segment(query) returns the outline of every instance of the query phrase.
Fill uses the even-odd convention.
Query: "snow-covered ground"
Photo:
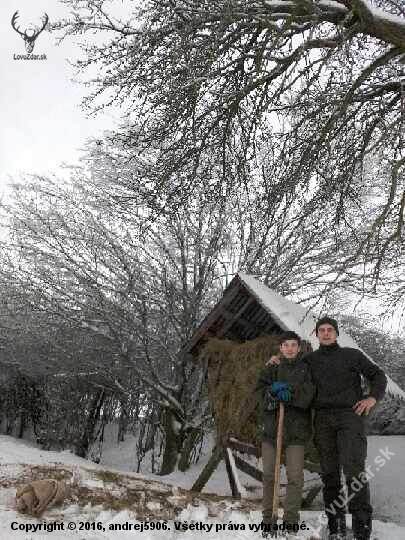
[[[405,527],[405,436],[368,436],[368,463],[374,475],[370,481],[370,487],[372,502],[375,512],[375,517],[384,521],[392,521]],[[124,471],[134,471],[136,467],[136,458],[134,450],[135,439],[130,437],[118,446],[114,444],[116,433],[109,430],[101,461],[102,465]],[[191,467],[187,473],[176,472],[163,478],[166,483],[189,489],[207,462],[209,455],[211,441],[208,441],[200,461]],[[217,469],[210,479],[203,491],[225,495],[231,495],[224,462],[221,462]],[[244,485],[248,487],[249,496],[253,498],[262,498],[261,484],[240,472]],[[396,455],[390,457],[382,467],[374,462],[383,450],[383,455],[387,448]],[[150,466],[146,458],[142,463],[141,472],[150,471]],[[307,480],[318,476],[305,473]],[[162,479],[148,473],[148,477]],[[284,478],[282,473],[282,483]]]
[[[29,443],[6,436],[0,436],[0,539],[53,540],[71,539],[82,540],[128,540],[136,538],[150,540],[183,538],[189,540],[201,540],[201,535],[208,539],[260,539],[260,533],[249,529],[261,521],[259,486],[254,487],[252,480],[242,477],[242,483],[251,485],[248,501],[234,501],[230,499],[223,466],[219,467],[206,491],[224,493],[221,497],[208,495],[190,496],[181,486],[189,488],[209,456],[203,455],[201,461],[185,474],[179,472],[164,478],[144,473],[140,475],[130,472],[135,466],[134,446],[130,439],[119,445],[107,445],[100,466],[75,456],[69,452],[46,452]],[[380,540],[405,540],[405,437],[369,437],[369,469],[374,475],[371,481],[371,488],[375,512],[374,531]],[[23,481],[41,477],[64,477],[70,479],[73,475],[76,485],[75,495],[61,507],[48,510],[40,520],[18,514],[14,507],[15,487]],[[142,522],[146,519],[157,521],[165,519],[170,530],[141,531]],[[306,523],[318,529],[320,511],[303,512],[302,517]],[[33,525],[63,523],[65,530],[34,532]],[[175,531],[175,521],[194,525],[199,530]],[[78,530],[81,522],[89,524],[97,530]],[[133,530],[112,530],[116,524],[125,524]],[[75,530],[67,530],[69,522],[77,525]],[[304,536],[309,537],[311,531],[303,531]],[[116,470],[127,471],[117,474]]]
[[[373,504],[375,517],[384,521],[391,521],[399,524],[405,527],[405,436],[370,436],[368,439],[368,462],[374,475],[370,482],[371,499]],[[385,460],[385,464],[381,467],[381,458],[387,453],[387,450],[395,454],[394,456],[388,455],[389,459]],[[376,459],[380,463],[375,463]],[[402,538],[405,540],[405,534]]]

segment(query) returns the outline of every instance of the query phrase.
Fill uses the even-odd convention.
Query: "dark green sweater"
[[[315,393],[315,389],[309,368],[300,355],[296,359],[290,360],[283,357],[279,366],[266,366],[261,372],[256,386],[263,425],[263,440],[275,443],[277,436],[277,413],[279,401],[270,392],[271,384],[276,381],[289,383],[292,388],[292,400],[285,403],[285,414],[283,440],[284,446],[304,444],[308,441],[311,435],[311,414],[310,405]]]
[[[312,407],[316,409],[343,408],[352,408],[355,403],[364,398],[361,384],[361,374],[370,382],[370,395],[378,401],[384,396],[387,380],[383,371],[366,357],[360,350],[347,347],[341,347],[336,343],[331,345],[322,345],[315,351],[306,355],[304,360],[310,368],[313,380],[317,390]]]

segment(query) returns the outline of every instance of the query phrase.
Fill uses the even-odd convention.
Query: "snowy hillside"
[[[206,539],[248,539],[259,538],[260,534],[250,529],[261,522],[260,503],[257,498],[260,494],[252,490],[253,497],[243,501],[234,501],[228,495],[224,471],[221,466],[214,476],[209,491],[214,487],[225,495],[191,494],[178,485],[189,487],[206,461],[207,456],[186,474],[178,473],[165,479],[165,484],[158,476],[136,474],[129,472],[118,472],[118,468],[126,470],[133,468],[129,442],[107,449],[104,455],[104,462],[114,461],[111,468],[91,463],[68,452],[49,452],[41,450],[24,441],[0,435],[0,540],[12,538],[21,539],[41,539],[50,538],[54,540],[71,539],[101,540],[114,539],[127,540],[137,537],[147,540],[185,537],[189,540],[200,540],[202,525]],[[405,437],[370,437],[369,464],[375,475],[371,484],[376,513],[374,524],[374,529],[380,540],[403,540],[405,536],[405,488],[402,484],[402,474],[405,464]],[[48,510],[40,521],[17,513],[14,507],[15,487],[25,481],[51,477],[74,482],[71,496],[61,507]],[[33,532],[26,530],[11,530],[11,524],[22,527],[55,522],[66,525],[73,521],[79,528],[80,522],[99,523],[100,530],[74,531]],[[166,520],[169,531],[140,531],[141,521]],[[303,512],[304,521],[317,529],[320,511]],[[174,521],[192,523],[201,530],[176,531]],[[138,532],[109,530],[119,523],[138,527]],[[383,466],[374,462],[375,457],[384,453],[388,449],[390,457]],[[229,523],[240,526],[241,530],[235,531],[230,528]]]

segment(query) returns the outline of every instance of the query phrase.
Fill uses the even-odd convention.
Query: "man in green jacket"
[[[280,364],[266,366],[261,373],[256,387],[261,405],[263,422],[262,458],[263,462],[263,523],[266,527],[263,533],[263,537],[274,536],[277,530],[273,529],[272,517],[277,429],[277,412],[281,400],[285,405],[285,415],[283,435],[283,445],[285,449],[287,477],[288,481],[284,517],[284,522],[291,524],[298,524],[304,478],[304,446],[311,436],[311,412],[309,408],[315,392],[315,388],[312,382],[309,368],[301,359],[301,338],[294,332],[285,332],[280,338]]]

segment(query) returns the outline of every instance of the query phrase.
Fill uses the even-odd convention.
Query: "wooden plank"
[[[246,340],[254,339],[258,334],[261,329],[254,325],[245,317],[241,317],[233,322],[233,328],[237,328],[237,332],[241,339]]]
[[[310,507],[312,503],[321,490],[322,489],[322,485],[321,483],[318,485],[316,485],[310,488],[308,492],[302,501],[302,503],[301,508],[305,509]]]
[[[234,497],[240,499],[242,495],[238,487],[239,482],[235,475],[237,474],[236,469],[231,466],[229,453],[231,452],[229,448],[224,448],[224,457],[228,478],[230,485],[233,498]]]
[[[234,454],[234,458],[236,466],[243,472],[253,478],[259,482],[263,482],[263,472],[258,468],[242,459],[237,455]],[[302,502],[302,508],[309,508],[313,501],[322,489],[322,484],[320,483],[308,488],[304,483],[303,491],[305,495]],[[280,484],[282,488],[286,488],[288,484],[284,482]]]
[[[310,472],[320,474],[321,470],[320,464],[318,463],[316,463],[306,460],[304,462],[304,468]]]
[[[227,309],[227,313],[229,312],[231,316],[241,308],[244,304],[249,294],[241,294],[237,296],[228,304]]]
[[[254,445],[249,443],[245,443],[240,441],[239,440],[232,437],[229,440],[229,446],[233,449],[238,451],[239,452],[254,456],[258,458],[259,458],[261,454],[258,448]]]
[[[249,341],[255,339],[258,335],[258,329],[256,328],[254,329],[249,329],[251,330],[244,329],[243,334],[242,332],[241,336],[245,341]]]
[[[257,325],[259,322],[263,314],[263,309],[260,304],[257,303],[254,307],[249,314],[249,319],[253,325]]]
[[[218,337],[223,337],[226,333],[239,318],[249,305],[253,303],[256,300],[251,296],[246,298],[248,299],[247,300],[242,306],[233,316],[220,330],[217,334]]]
[[[257,326],[252,324],[249,320],[244,317],[240,317],[237,321],[243,328],[249,332],[256,332],[258,328]]]
[[[282,330],[280,326],[270,317],[270,318],[269,322],[265,325],[264,329],[266,333],[268,333],[281,334]]]
[[[201,492],[219,463],[222,459],[224,454],[224,450],[222,446],[217,446],[213,451],[211,456],[209,460],[197,479],[190,490],[194,491]]]
[[[250,476],[256,480],[260,482],[263,482],[263,472],[259,469],[253,465],[240,458],[239,456],[235,455],[234,456],[235,464],[241,471]]]
[[[237,283],[230,289],[216,305],[210,313],[206,317],[202,322],[190,340],[183,349],[183,352],[191,352],[200,339],[202,338],[209,328],[221,315],[224,309],[242,290]]]

